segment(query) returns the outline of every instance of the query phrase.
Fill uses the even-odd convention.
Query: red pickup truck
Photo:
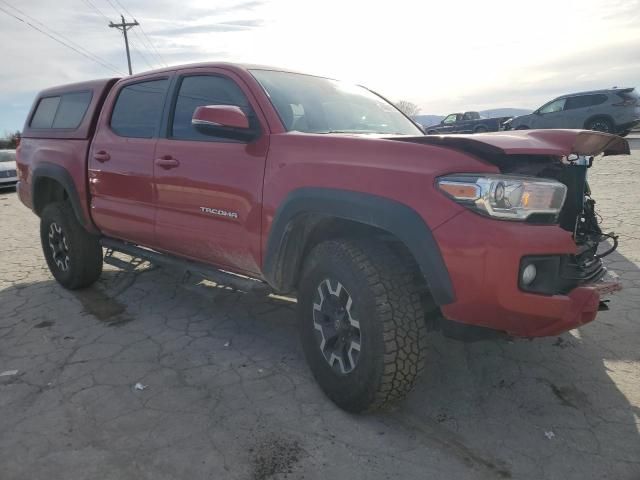
[[[44,255],[54,278],[69,290],[90,286],[101,274],[103,261],[116,262],[113,251],[182,267],[242,289],[265,289],[297,296],[301,337],[308,364],[323,390],[338,406],[353,412],[383,408],[407,395],[424,366],[426,336],[429,329],[488,331],[523,337],[554,335],[593,321],[599,308],[601,291],[615,288],[601,281],[606,272],[596,248],[608,236],[600,230],[585,175],[594,155],[629,153],[628,144],[619,137],[590,131],[568,130],[502,132],[482,135],[428,136],[389,102],[369,90],[330,79],[263,67],[213,63],[164,69],[123,78],[80,83],[47,90],[38,95],[27,120],[18,153],[19,196],[41,219],[40,234]]]

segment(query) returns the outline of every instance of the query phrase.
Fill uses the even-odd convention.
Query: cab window
[[[191,122],[193,114],[197,107],[212,105],[230,105],[240,107],[249,118],[251,124],[256,122],[250,106],[248,100],[238,85],[232,80],[223,76],[211,75],[195,75],[184,77],[181,81],[175,101],[174,112],[171,120],[170,138],[185,140],[218,141],[233,142],[233,140],[202,134],[195,129]]]
[[[112,113],[110,126],[114,133],[122,137],[143,138],[152,138],[159,126],[169,79],[158,79],[124,86],[119,93]]]

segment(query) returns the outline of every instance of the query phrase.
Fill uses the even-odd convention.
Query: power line
[[[139,25],[141,33],[146,39],[148,44],[155,53],[156,57],[160,60],[160,65],[168,66],[167,63],[149,37],[142,27],[142,25]],[[124,6],[120,0],[114,0],[124,11],[128,15],[135,20],[135,16]],[[112,0],[107,0],[112,7],[117,11],[117,8],[113,4]],[[142,41],[143,47],[147,50],[149,49],[144,45],[144,41]],[[137,36],[136,31],[132,32]]]
[[[96,5],[91,2],[91,0],[83,0],[86,5],[87,5],[93,10],[105,19],[105,20],[110,21],[110,20]]]
[[[130,22],[126,22],[124,17],[125,16],[121,15],[122,22],[118,24],[112,22],[108,23],[110,28],[116,28],[122,32],[124,37],[128,67],[129,75],[132,75],[132,70],[130,54],[128,37],[127,32],[132,28],[140,24],[136,21]]]
[[[147,65],[150,69],[154,68],[148,60],[146,56],[139,50],[133,42],[131,42],[130,45],[131,47],[136,53]]]
[[[21,18],[0,6],[0,11],[41,33],[60,44],[72,50],[86,58],[94,62],[99,64],[105,68],[114,72],[119,75],[124,75],[121,71],[117,70],[117,67],[110,66],[109,64],[105,63],[98,57],[81,47],[84,52],[49,33],[33,24],[27,20]],[[5,4],[19,12],[19,10],[9,4],[3,0],[0,0]],[[43,24],[23,13],[27,17],[38,23]],[[50,31],[64,39],[62,35],[58,34],[52,30]]]
[[[113,70],[118,71],[117,67],[109,62],[100,58],[98,55],[94,54],[76,42],[61,34],[22,10],[16,7],[5,0],[0,0],[4,4],[16,11],[23,16],[39,25],[50,34],[54,35],[60,38],[65,42],[72,45],[77,49],[82,51],[84,54],[89,56],[98,61],[108,65]]]

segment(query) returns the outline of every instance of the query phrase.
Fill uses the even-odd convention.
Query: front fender
[[[304,244],[308,228],[304,220],[305,215],[312,215],[347,220],[384,230],[402,241],[414,257],[430,289],[431,294],[438,305],[452,303],[455,299],[454,293],[449,274],[431,230],[416,211],[402,203],[372,194],[327,188],[310,188],[297,189],[289,193],[277,210],[270,231],[264,258],[263,275],[266,281],[279,291],[289,291],[293,289],[297,273],[303,260]]]

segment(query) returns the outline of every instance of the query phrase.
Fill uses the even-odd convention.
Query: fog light
[[[522,273],[522,284],[526,286],[530,285],[535,279],[537,274],[537,270],[534,264],[528,264],[524,269]]]

